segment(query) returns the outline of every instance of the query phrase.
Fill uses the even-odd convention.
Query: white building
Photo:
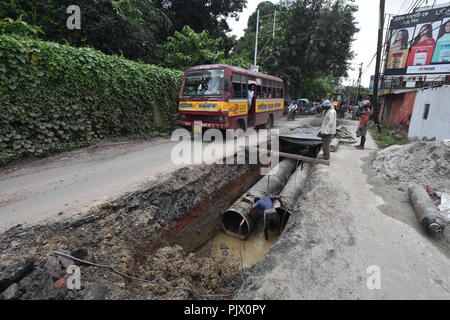
[[[446,85],[444,86],[417,91],[408,134],[408,138],[435,138],[438,140],[445,140],[450,139],[450,86]]]

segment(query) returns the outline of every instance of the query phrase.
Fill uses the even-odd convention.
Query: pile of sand
[[[398,145],[387,148],[377,153],[372,163],[376,176],[384,178],[388,183],[419,183],[441,191],[450,192],[450,142],[436,141],[419,141],[404,145]]]

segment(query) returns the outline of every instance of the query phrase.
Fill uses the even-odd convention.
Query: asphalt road
[[[46,220],[51,221],[86,212],[91,208],[138,188],[141,184],[160,175],[174,170],[182,166],[174,164],[171,160],[172,150],[177,143],[170,141],[170,138],[163,138],[148,142],[133,141],[105,144],[94,146],[5,169],[0,171],[0,232],[19,224],[29,224],[40,223]],[[317,122],[318,117],[302,117],[299,121],[290,121],[280,120],[276,124],[279,129],[300,126],[311,121]]]

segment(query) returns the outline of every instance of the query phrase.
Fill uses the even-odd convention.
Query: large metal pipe
[[[440,213],[423,186],[418,184],[412,186],[408,188],[409,195],[419,221],[426,231],[430,233],[437,233],[442,232],[446,224]]]
[[[297,169],[291,177],[279,195],[281,196],[284,203],[286,207],[281,207],[281,203],[277,200],[274,205],[280,218],[280,231],[282,231],[286,225],[292,213],[293,208],[296,203],[301,195],[304,191],[310,171],[312,167],[312,164],[303,164],[297,168]]]
[[[272,169],[269,174],[265,176],[249,190],[226,211],[222,215],[222,224],[223,230],[229,235],[241,239],[246,239],[250,234],[257,221],[257,215],[247,216],[254,203],[255,197],[265,197],[263,196],[278,194],[289,179],[296,166],[297,161],[290,159],[285,159]]]
[[[330,144],[330,151],[332,152],[336,152],[339,146],[340,142],[338,139],[333,139]]]

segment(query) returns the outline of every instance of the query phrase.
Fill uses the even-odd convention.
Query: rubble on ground
[[[377,152],[373,160],[372,165],[376,176],[380,177],[393,184],[400,183],[418,183],[430,188],[444,192],[450,192],[450,142],[438,141],[417,141],[406,145],[396,145]]]
[[[136,191],[90,211],[88,215],[59,222],[28,227],[18,226],[0,234],[0,300],[27,299],[53,300],[68,299],[102,300],[107,299],[189,299],[200,298],[185,290],[170,290],[158,285],[128,279],[107,269],[85,264],[65,257],[43,253],[47,251],[57,251],[80,259],[110,267],[131,276],[161,283],[167,286],[188,288],[203,295],[219,295],[230,294],[241,283],[239,263],[231,258],[218,258],[214,255],[197,252],[189,253],[179,246],[171,244],[169,240],[164,238],[174,225],[211,198],[214,191],[224,187],[247,172],[248,167],[231,165],[212,165],[183,168],[168,176],[156,179]],[[81,268],[81,290],[69,290],[67,286],[68,275],[67,268],[75,264]]]

